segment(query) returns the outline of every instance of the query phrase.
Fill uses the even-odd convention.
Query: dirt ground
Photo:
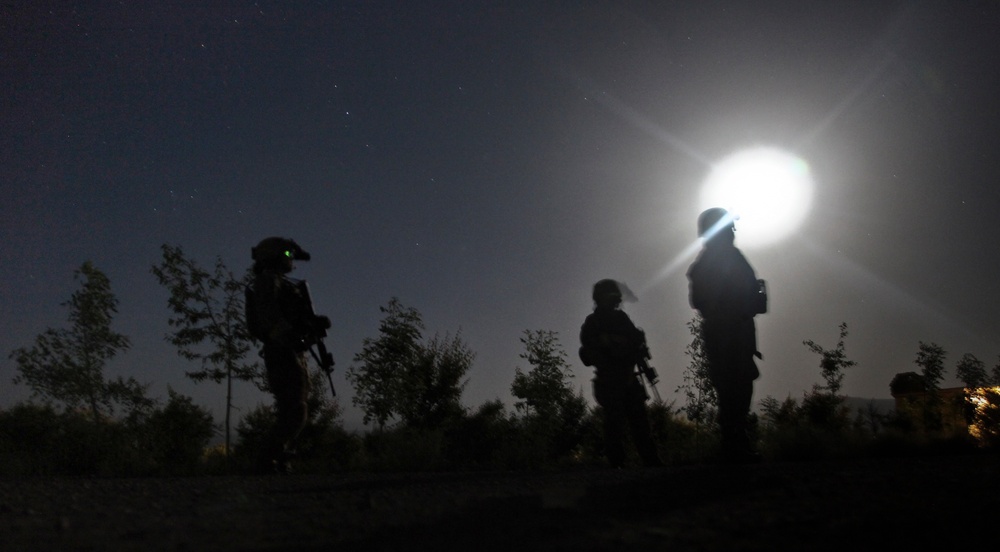
[[[277,477],[213,477],[124,479],[62,478],[0,479],[0,551],[66,550],[94,551],[227,550],[832,550],[925,549],[940,542],[952,548],[986,544],[995,549],[995,528],[1000,512],[1000,456],[993,454],[760,464],[748,466],[701,465],[631,470],[584,470],[571,472],[300,475]]]

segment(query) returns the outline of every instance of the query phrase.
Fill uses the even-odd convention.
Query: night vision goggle
[[[256,261],[261,261],[283,257],[296,260],[311,260],[310,254],[301,248],[291,239],[279,237],[271,237],[263,240],[256,246],[252,248],[252,258]]]

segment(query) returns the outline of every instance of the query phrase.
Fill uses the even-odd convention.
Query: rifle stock
[[[656,384],[658,381],[658,375],[655,369],[649,365],[647,359],[644,359],[638,363],[638,370],[642,379],[646,381],[651,389],[657,402],[662,402],[662,400],[657,389]]]
[[[640,353],[640,357],[637,363],[637,370],[641,379],[648,383],[657,402],[663,402],[656,386],[658,382],[658,374],[655,369],[649,363],[652,357],[648,345],[645,340],[645,335],[643,331],[642,343]]]

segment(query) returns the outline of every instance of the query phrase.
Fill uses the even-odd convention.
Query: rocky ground
[[[748,466],[698,465],[642,470],[587,470],[552,473],[481,473],[298,475],[279,477],[213,477],[122,479],[64,478],[0,479],[0,551],[67,550],[639,550],[832,550],[925,549],[937,543],[953,548],[983,545],[995,550],[994,528],[1000,512],[1000,455],[970,455],[761,464]]]

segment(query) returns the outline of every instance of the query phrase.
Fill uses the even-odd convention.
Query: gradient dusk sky
[[[602,277],[623,280],[639,297],[624,308],[647,333],[665,400],[679,402],[690,318],[685,270],[693,259],[699,191],[714,163],[751,146],[779,147],[804,159],[814,180],[811,208],[799,230],[775,244],[741,248],[770,289],[770,312],[758,318],[762,373],[754,397],[798,398],[821,380],[818,357],[801,344],[808,339],[832,349],[842,322],[848,323],[847,356],[858,362],[843,381],[846,395],[887,399],[893,374],[912,370],[920,341],[939,343],[948,353],[945,386],[955,385],[954,364],[969,352],[993,367],[1000,356],[1000,259],[993,232],[1000,206],[1000,39],[1000,2],[525,1],[327,2],[58,2],[8,1],[0,9],[0,351],[0,409],[28,398],[28,389],[11,384],[16,365],[5,356],[47,328],[67,325],[63,303],[77,287],[72,272],[88,259],[109,276],[120,305],[114,328],[130,337],[134,346],[108,367],[108,374],[133,376],[163,398],[168,385],[221,415],[225,389],[187,381],[182,372],[192,369],[167,343],[167,294],[150,272],[164,243],[180,246],[206,267],[220,257],[238,273],[250,265],[250,246],[271,234],[292,237],[314,256],[292,274],[309,280],[319,310],[333,320],[328,344],[338,364],[335,379],[349,425],[359,421],[344,374],[364,338],[377,336],[379,308],[393,297],[423,313],[428,335],[458,332],[477,355],[462,402],[471,408],[498,397],[509,403],[524,329],[556,330],[588,400],[590,371],[576,359],[579,326],[591,309],[590,286]],[[243,411],[270,398],[241,384],[235,398]]]

